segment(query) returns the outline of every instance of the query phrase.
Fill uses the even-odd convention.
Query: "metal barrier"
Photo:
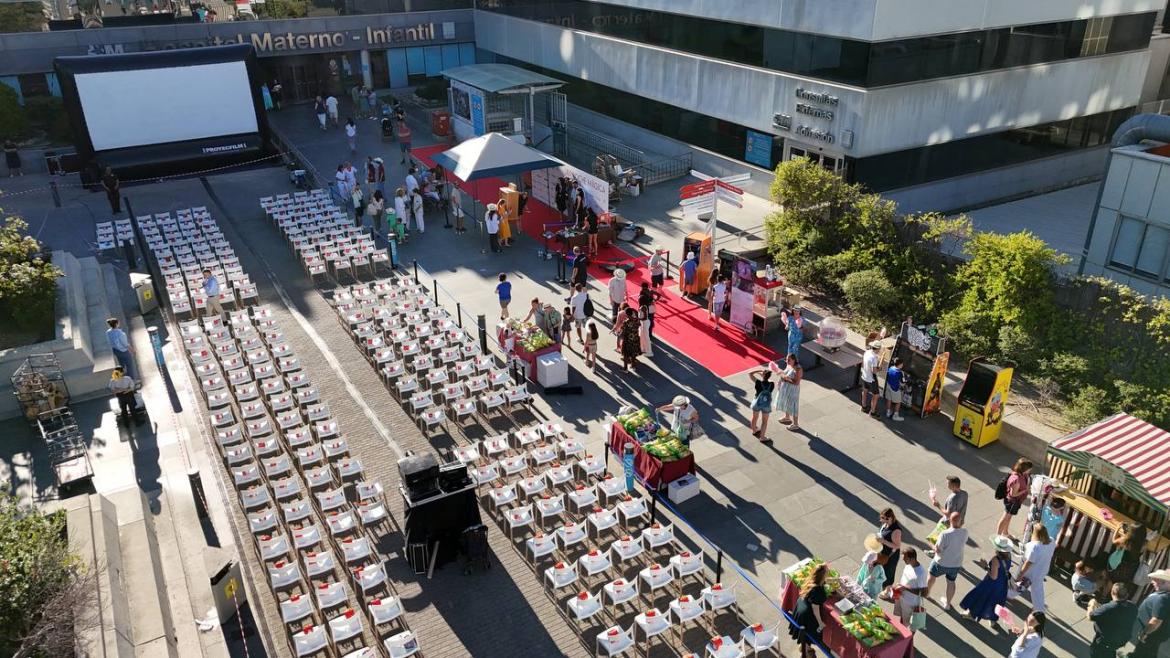
[[[602,134],[579,126],[569,125],[567,129],[570,152],[577,145],[588,147],[584,159],[590,160],[600,153],[607,153],[617,158],[623,165],[632,166],[638,166],[647,160],[646,155],[643,151],[631,147],[622,142]]]
[[[643,176],[644,181],[647,186],[688,175],[692,167],[692,153],[688,151],[675,156],[662,156],[658,154],[649,154],[610,137],[579,126],[568,126],[569,154],[579,161],[592,161],[598,154],[605,153],[617,158],[624,168],[633,169]]]
[[[689,175],[692,168],[693,154],[689,151],[679,155],[643,164],[637,167],[644,179],[647,186]]]

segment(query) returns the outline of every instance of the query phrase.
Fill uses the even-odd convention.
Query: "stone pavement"
[[[603,363],[593,374],[584,370],[578,345],[568,351],[571,383],[584,385],[582,397],[549,396],[542,401],[552,414],[564,418],[601,450],[597,421],[623,404],[660,405],[683,391],[701,408],[710,438],[694,443],[704,493],[678,507],[688,522],[721,547],[770,594],[776,593],[779,570],[811,554],[831,561],[843,571],[854,571],[863,552],[861,538],[876,529],[878,510],[893,506],[910,533],[906,543],[923,549],[923,539],[938,519],[927,501],[928,481],[943,487],[946,474],[960,475],[971,496],[967,565],[957,591],[960,599],[983,575],[973,561],[987,556],[987,537],[992,533],[1001,510],[992,489],[1016,456],[996,443],[979,451],[953,438],[945,416],[894,423],[871,420],[857,410],[857,393],[839,393],[850,377],[829,367],[808,372],[801,394],[801,433],[786,432],[774,419],[770,432],[775,445],[765,447],[749,435],[749,379],[746,372],[717,381],[669,346],[657,343],[653,360],[644,359],[636,374],[622,374],[613,338],[603,331],[600,348]],[[502,255],[481,253],[486,241],[473,227],[462,237],[443,230],[441,216],[427,218],[428,231],[400,248],[400,258],[407,263],[414,258],[440,285],[440,298],[459,300],[465,317],[478,312],[493,320],[499,313],[492,293],[497,272],[508,272],[513,284],[513,307],[526,311],[528,298],[537,297],[556,302],[568,293],[553,281],[554,265],[535,256],[539,244],[524,235]],[[645,254],[660,245],[677,251],[685,234],[703,228],[704,222],[680,217],[676,197],[682,179],[651,187],[639,198],[623,199],[617,210],[647,227],[647,236],[634,245],[621,246]],[[928,628],[917,637],[916,647],[923,656],[1006,655],[1011,639],[973,624],[930,603]],[[1049,583],[1050,632],[1045,644],[1052,656],[1083,656],[1092,630],[1072,600],[1065,580]],[[341,133],[316,130],[307,108],[274,116],[273,124],[292,139],[321,172],[331,172],[348,154]],[[762,216],[771,208],[769,201],[747,196],[744,210],[720,214],[719,247],[742,249],[762,246]],[[373,121],[359,127],[358,163],[367,154],[384,156],[388,166],[387,189],[394,189],[405,176],[393,143],[381,143]],[[747,618],[772,619],[778,614],[761,595],[746,605]],[[410,114],[416,147],[432,141],[421,114]],[[1028,605],[1017,601],[1011,608],[1022,618]],[[769,344],[783,350],[780,337],[769,337]],[[1013,532],[1022,532],[1022,518],[1014,521]],[[594,285],[593,298],[600,299],[604,292]]]

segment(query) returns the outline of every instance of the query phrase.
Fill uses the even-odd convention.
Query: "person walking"
[[[596,321],[590,318],[587,322],[585,328],[585,335],[583,339],[581,337],[581,328],[578,323],[577,330],[579,339],[582,339],[585,365],[591,370],[595,370],[598,351],[599,330]]]
[[[959,604],[960,608],[965,611],[964,617],[973,621],[990,621],[994,624],[998,623],[998,614],[995,608],[1007,603],[1010,576],[1012,543],[1008,537],[1003,535],[994,535],[989,540],[995,553],[993,557],[987,561],[987,573],[979,583],[963,597]]]
[[[371,199],[367,206],[365,215],[366,219],[364,225],[370,229],[373,235],[380,235],[382,232],[382,219],[385,208],[385,200],[380,190],[375,190]]]
[[[828,596],[824,586],[828,573],[828,563],[818,564],[802,584],[798,601],[792,618],[795,623],[790,623],[789,629],[790,637],[800,645],[802,658],[816,658],[816,649],[822,642],[821,632],[824,626],[824,621],[822,609]]]
[[[571,266],[571,271],[570,280],[572,285],[584,285],[587,283],[589,258],[580,247],[574,247],[572,251],[573,255]]]
[[[1014,632],[1018,633],[1018,638],[1013,642],[1008,658],[1039,658],[1043,642],[1043,634],[1046,624],[1046,616],[1044,612],[1033,611],[1026,619],[1023,627],[1018,629],[1012,628]]]
[[[512,284],[507,281],[507,275],[501,272],[498,276],[498,283],[495,289],[499,301],[499,305],[501,310],[500,315],[501,320],[506,320],[509,316],[509,312],[508,308],[511,300],[511,292]]]
[[[905,419],[900,413],[902,402],[902,386],[904,375],[902,368],[903,360],[897,356],[887,370],[887,375],[885,391],[886,403],[886,418],[900,422]]]
[[[121,212],[120,182],[118,177],[110,166],[106,166],[102,178],[102,185],[107,197],[112,213],[117,214]]]
[[[135,392],[137,388],[137,383],[131,376],[127,375],[124,366],[116,366],[112,372],[110,380],[107,385],[109,390],[115,395],[119,405],[121,417],[128,422],[133,419],[140,410],[137,405]]]
[[[1151,572],[1148,577],[1153,590],[1138,607],[1137,616],[1137,633],[1133,640],[1134,649],[1129,658],[1156,658],[1170,639],[1170,624],[1166,623],[1170,613],[1170,570],[1162,569]]]
[[[781,424],[786,424],[789,431],[800,431],[798,416],[799,408],[799,388],[803,375],[802,369],[794,353],[786,356],[786,365],[780,376],[781,383],[776,403],[776,410],[784,415],[780,420]]]
[[[347,142],[351,155],[356,155],[356,140],[357,132],[356,125],[353,118],[351,117],[346,120],[345,131]]]
[[[680,289],[685,293],[697,293],[695,288],[697,272],[697,260],[694,252],[691,251],[686,254],[682,268],[682,279],[680,283]]]
[[[343,205],[348,206],[351,201],[351,196],[347,181],[347,176],[345,170],[344,163],[338,165],[335,175],[335,182],[337,189],[337,193]]]
[[[922,601],[927,588],[928,578],[926,570],[919,562],[916,549],[909,547],[902,547],[901,552],[902,560],[904,564],[895,599],[894,613],[898,614],[903,624],[910,625],[912,615],[917,612],[923,612]]]
[[[803,312],[800,306],[794,306],[789,313],[782,314],[782,321],[787,333],[787,349],[789,354],[796,354],[799,358],[799,351],[804,339],[803,333],[804,323]]]
[[[719,279],[710,287],[708,292],[709,298],[709,317],[713,322],[714,330],[719,331],[721,317],[724,309],[727,296],[727,286],[723,280]]]
[[[500,216],[496,204],[489,204],[485,213],[485,224],[488,235],[489,245],[491,253],[498,253],[501,251],[499,242],[500,220]]]
[[[766,436],[775,385],[771,380],[772,371],[766,369],[761,369],[749,373],[749,377],[753,380],[755,393],[751,407],[752,412],[751,425],[752,434],[765,444],[772,443],[771,439]]]
[[[655,325],[656,307],[657,300],[661,295],[656,290],[651,289],[648,283],[642,282],[638,298],[638,304],[640,309],[645,308],[649,319],[649,323],[647,329],[648,336],[653,337],[653,330]]]
[[[1026,543],[1024,549],[1024,561],[1015,582],[1020,590],[1028,589],[1034,611],[1042,612],[1046,611],[1045,585],[1046,578],[1049,572],[1056,546],[1049,536],[1046,528],[1041,524],[1037,524],[1033,527],[1031,541]]]
[[[207,298],[206,305],[207,314],[222,318],[223,310],[220,299],[220,285],[217,278],[210,269],[203,269],[204,280],[202,286],[203,291]]]
[[[638,306],[637,314],[639,325],[639,331],[640,347],[643,354],[649,358],[653,358],[653,350],[650,329],[652,321],[652,316],[648,307],[644,306]]]
[[[1004,480],[1003,500],[1004,512],[999,519],[996,532],[1000,535],[1009,536],[1010,524],[1013,516],[1017,515],[1030,490],[1032,462],[1022,457],[1013,465],[1011,473]]]
[[[589,316],[586,310],[586,306],[589,305],[589,298],[584,286],[581,284],[574,285],[574,292],[567,300],[572,310],[572,315],[579,340],[583,340],[582,330]]]
[[[647,264],[651,279],[650,285],[656,290],[660,289],[664,284],[666,269],[666,258],[663,256],[665,250],[658,248],[650,258]]]
[[[406,227],[409,217],[407,210],[407,203],[406,192],[404,188],[400,187],[396,189],[393,201],[394,205],[394,211],[396,218],[396,223],[400,226]]]
[[[882,546],[878,562],[882,565],[884,573],[882,599],[892,601],[892,586],[894,581],[902,544],[903,530],[893,509],[887,507],[880,512],[879,518],[880,524],[877,531],[877,537]]]
[[[607,286],[609,299],[611,308],[611,317],[614,324],[616,325],[620,308],[626,302],[628,294],[626,283],[626,274],[625,270],[619,267],[614,270],[613,275]]]
[[[319,94],[315,99],[313,109],[314,113],[316,116],[321,130],[326,130],[327,112],[327,107],[324,100]]]
[[[571,341],[572,329],[574,323],[573,316],[573,310],[571,306],[565,306],[560,314],[561,318],[560,331],[560,338],[562,345],[571,349],[572,339]]]
[[[422,194],[417,189],[412,193],[411,202],[414,221],[417,229],[420,234],[425,233],[425,222],[424,218],[425,206]]]
[[[106,336],[116,361],[125,372],[133,376],[137,374],[134,358],[134,351],[126,333],[120,327],[120,321],[114,317],[106,320],[108,328]]]
[[[462,207],[463,203],[462,193],[457,184],[452,183],[449,187],[449,202],[451,209],[451,213],[455,221],[454,228],[455,234],[462,234],[466,232],[465,223],[465,212]]]
[[[6,165],[8,170],[9,177],[23,176],[22,161],[17,144],[11,139],[6,139],[3,145],[5,156]]]
[[[868,342],[867,348],[863,355],[863,359],[860,372],[861,385],[861,410],[874,418],[878,417],[877,408],[879,396],[879,390],[877,372],[879,365],[879,360],[877,349],[881,346],[877,340]]]
[[[636,366],[639,357],[642,353],[640,342],[640,328],[636,313],[633,309],[626,307],[624,315],[624,320],[620,328],[620,332],[618,337],[619,347],[623,360],[623,370],[628,372],[632,366]]]
[[[400,163],[405,164],[410,152],[411,148],[412,133],[403,115],[401,119],[397,121],[397,138],[402,156]]]
[[[325,103],[330,123],[335,127],[339,127],[339,103],[336,97],[331,94],[326,98]]]
[[[1128,599],[1130,594],[1129,585],[1125,583],[1115,583],[1110,590],[1111,601],[1102,605],[1095,597],[1088,602],[1087,617],[1093,624],[1094,636],[1090,646],[1089,658],[1116,658],[1118,650],[1128,642],[1137,619],[1138,607]]]
[[[946,577],[946,594],[937,600],[943,610],[949,610],[955,595],[957,577],[962,569],[964,548],[968,537],[968,530],[963,527],[963,517],[957,512],[951,512],[948,519],[949,527],[940,533],[935,545],[935,555],[930,565],[924,596],[928,598],[935,581],[939,577]]]
[[[949,493],[942,503],[938,502],[937,497],[931,497],[931,505],[943,515],[939,522],[947,522],[951,513],[959,513],[960,521],[965,523],[965,517],[969,498],[968,493],[961,488],[961,479],[954,475],[947,475],[946,480]]]

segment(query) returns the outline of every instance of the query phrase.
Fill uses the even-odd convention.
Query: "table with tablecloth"
[[[513,346],[512,355],[525,363],[525,375],[529,380],[536,381],[536,364],[539,357],[553,353],[559,353],[561,350],[561,345],[555,342],[545,347],[535,351],[530,351],[525,349],[520,339],[516,339]],[[504,345],[503,324],[497,326],[497,340],[500,345]]]
[[[610,449],[620,462],[624,453],[624,446],[628,443],[634,444],[634,463],[636,477],[650,490],[658,490],[670,483],[688,474],[695,473],[696,469],[693,452],[677,460],[665,462],[646,452],[634,437],[630,435],[620,423],[614,422],[611,426],[609,440]]]
[[[834,606],[841,598],[833,595],[822,607],[822,619],[824,623],[821,634],[824,646],[840,658],[913,658],[915,654],[913,644],[913,633],[897,619],[887,615],[887,619],[900,635],[873,647],[868,647],[844,628],[841,619],[842,615]],[[790,614],[794,613],[799,597],[799,591],[794,581],[788,579],[781,592],[780,601],[781,607]]]

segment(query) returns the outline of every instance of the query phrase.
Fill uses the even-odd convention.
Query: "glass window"
[[[1129,270],[1133,269],[1137,261],[1146,224],[1138,220],[1127,217],[1121,217],[1110,255],[1110,265],[1121,267]]]
[[[677,50],[701,56],[860,86],[881,86],[1100,54],[1143,49],[1148,45],[1156,13],[1054,22],[921,37],[874,43],[763,27],[584,0],[479,0],[478,9]]]
[[[1155,278],[1161,278],[1167,253],[1167,247],[1170,243],[1170,230],[1158,226],[1148,225],[1141,246],[1135,268],[1138,273]]]
[[[410,47],[405,49],[406,53],[407,71],[408,75],[418,75],[425,74],[426,70],[426,65],[424,51],[422,47]]]

